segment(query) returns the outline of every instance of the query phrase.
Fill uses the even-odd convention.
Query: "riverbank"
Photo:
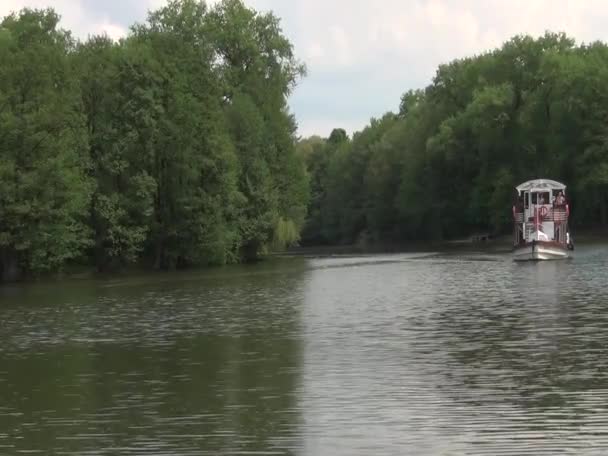
[[[472,249],[489,250],[497,251],[510,249],[511,236],[502,236],[478,241],[470,238],[466,239],[443,241],[415,241],[395,243],[373,243],[330,246],[300,246],[289,249],[285,252],[274,254],[282,256],[309,256],[313,257],[320,256],[371,254],[411,253],[444,250]]]
[[[104,272],[98,272],[94,267],[85,265],[68,265],[63,270],[21,280],[16,283],[26,283],[53,282],[87,280],[112,280],[154,274],[164,277],[173,272],[203,272],[207,274],[214,274],[222,271],[246,268],[257,268],[261,265],[269,265],[273,259],[282,258],[316,258],[340,256],[352,256],[376,254],[418,253],[444,251],[442,252],[474,251],[493,253],[506,253],[510,251],[512,237],[507,235],[480,240],[476,235],[468,238],[444,241],[414,241],[395,243],[371,243],[347,245],[296,246],[281,252],[277,252],[263,256],[257,264],[234,264],[222,266],[204,267],[195,267],[184,269],[168,271],[158,271],[144,265],[132,265],[118,271]],[[604,229],[582,229],[573,231],[573,239],[577,245],[608,243],[608,231]],[[9,285],[10,281],[0,285]]]
[[[317,257],[347,255],[394,253],[411,253],[429,251],[477,250],[497,253],[510,251],[512,247],[512,234],[497,236],[492,236],[476,234],[466,238],[436,241],[415,241],[395,243],[371,243],[344,245],[300,246],[291,248],[284,252],[273,254],[280,256],[300,256]],[[576,229],[571,231],[573,240],[577,244],[591,244],[608,242],[608,229],[598,228],[590,229]]]

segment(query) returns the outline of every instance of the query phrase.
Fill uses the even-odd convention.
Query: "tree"
[[[215,50],[208,38],[206,24],[207,10],[205,4],[189,0],[170,2],[167,6],[150,14],[147,24],[135,27],[132,35],[125,44],[125,50],[133,61],[127,67],[128,93],[133,94],[127,110],[128,119],[127,124],[132,126],[144,168],[155,181],[154,213],[149,235],[149,245],[153,253],[155,267],[164,269],[195,264],[221,264],[232,261],[239,242],[235,205],[239,198],[236,192],[236,158],[228,137],[221,105],[221,82],[213,68]]]
[[[153,196],[156,189],[156,183],[146,170],[140,166],[141,161],[138,130],[134,124],[139,113],[132,110],[137,97],[129,80],[135,62],[123,48],[106,37],[93,37],[78,47],[76,58],[78,65],[82,90],[83,106],[87,121],[91,162],[91,174],[96,184],[91,202],[90,215],[90,224],[94,232],[94,258],[97,269],[101,271],[109,267],[135,262],[144,247],[150,225],[153,208]]]
[[[23,272],[53,270],[86,254],[100,271],[144,260],[161,269],[194,265],[221,264],[255,257],[270,249],[282,249],[297,242],[305,219],[309,194],[309,180],[304,157],[296,151],[296,121],[286,101],[298,78],[304,75],[304,66],[295,58],[291,43],[283,36],[278,19],[271,13],[259,14],[238,0],[225,0],[209,9],[204,1],[174,0],[148,15],[146,22],[133,25],[128,36],[116,43],[105,36],[95,36],[82,43],[74,41],[67,32],[57,29],[58,16],[51,10],[27,10],[3,19],[0,31],[0,143],[2,154],[0,158],[0,271],[3,278],[14,278]]]
[[[79,86],[70,56],[74,49],[74,43],[69,33],[57,28],[59,17],[51,10],[25,10],[7,17],[0,23],[0,273],[3,280],[14,280],[25,274],[59,269],[69,260],[78,257],[89,243],[90,235],[84,222],[89,204],[92,185],[86,173],[89,167],[85,121],[82,110]]]
[[[575,203],[574,222],[588,224],[608,224],[608,132],[607,128],[608,47],[601,42],[577,47],[573,40],[563,34],[548,33],[537,38],[516,35],[499,49],[440,65],[431,84],[423,90],[409,90],[402,96],[398,114],[388,113],[380,122],[374,119],[345,146],[331,156],[326,167],[321,154],[308,162],[309,172],[313,178],[313,198],[306,233],[307,239],[329,242],[350,242],[371,237],[372,241],[456,238],[480,229],[499,234],[511,230],[510,208],[515,186],[524,180],[547,176],[568,183],[570,200]],[[326,141],[329,145],[342,135],[336,131]]]
[[[248,8],[239,0],[223,0],[214,7],[208,17],[207,26],[218,56],[218,69],[224,93],[225,110],[240,164],[238,188],[244,200],[240,216],[241,255],[247,260],[255,258],[270,247],[281,248],[298,240],[298,234],[303,225],[308,201],[308,181],[303,161],[295,152],[295,122],[287,108],[287,98],[299,78],[305,74],[305,67],[294,57],[292,44],[282,35],[279,21],[272,13],[260,14]]]

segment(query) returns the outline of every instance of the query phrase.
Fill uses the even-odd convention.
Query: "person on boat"
[[[539,241],[549,241],[549,238],[547,234],[543,232],[543,230],[542,225],[539,225],[537,230],[534,234],[533,232],[533,238],[534,238]]]
[[[562,191],[560,191],[556,198],[556,204],[559,205],[564,205],[565,203],[565,198]]]
[[[571,236],[570,235],[569,230],[566,234],[566,243],[568,250],[574,250],[573,240]]]

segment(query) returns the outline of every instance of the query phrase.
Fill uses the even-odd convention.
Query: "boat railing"
[[[565,205],[555,206],[554,206],[551,211],[552,220],[554,221],[563,222],[561,221],[566,221],[568,218],[569,213],[567,205],[563,204]]]
[[[539,206],[538,205],[539,219],[544,222],[563,222],[568,220],[569,214],[568,204],[563,204],[550,204]],[[516,223],[523,223],[524,221],[528,223],[534,222],[534,216],[529,216],[526,221],[524,209],[520,207],[514,207],[513,214],[515,224]]]

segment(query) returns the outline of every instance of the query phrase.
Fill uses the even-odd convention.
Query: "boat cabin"
[[[569,210],[566,198],[566,186],[559,182],[546,179],[538,179],[525,182],[517,187],[517,200],[513,208],[515,228],[514,233],[514,245],[535,241],[551,241],[566,245],[568,241],[568,223]]]

